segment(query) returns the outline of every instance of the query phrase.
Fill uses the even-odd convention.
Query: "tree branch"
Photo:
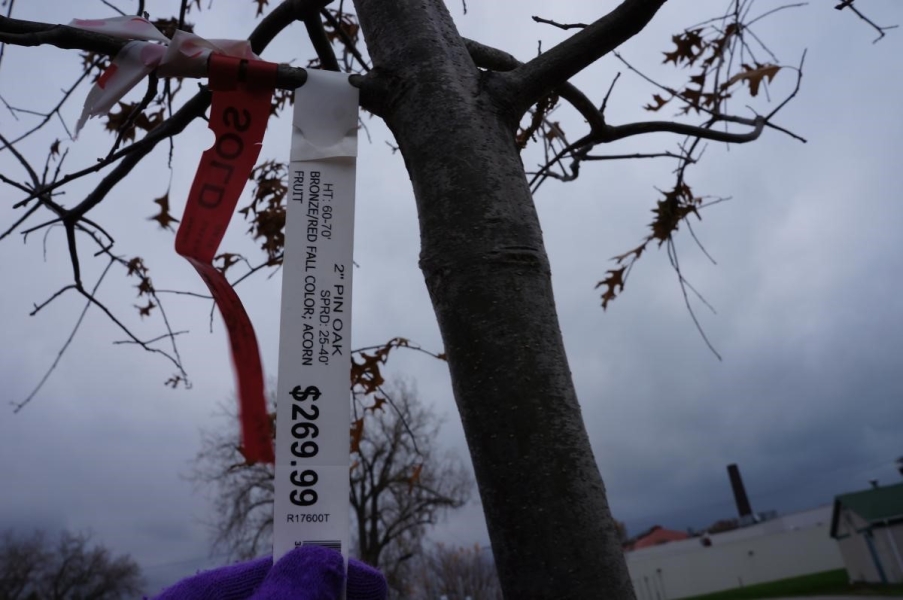
[[[63,25],[57,25],[9,18],[0,16],[0,42],[21,46],[51,45],[63,49],[76,49],[108,55],[116,55],[129,41],[94,32]]]
[[[555,27],[563,30],[576,29],[582,29],[587,27],[587,24],[583,23],[561,23],[551,20],[540,17],[533,15],[532,20],[537,23],[551,25]]]
[[[348,34],[345,29],[337,18],[331,14],[328,10],[324,9],[320,13],[325,20],[333,29],[338,36],[345,48],[346,52],[350,54],[358,63],[364,71],[369,71],[370,67],[367,63],[363,56],[357,48],[355,42]]]
[[[658,10],[668,0],[625,0],[620,6],[572,36],[510,73],[511,99],[522,113],[540,98],[566,82],[577,73],[610,52],[641,31],[649,22]]]
[[[752,126],[753,130],[743,133],[735,133],[711,129],[706,126],[696,126],[682,123],[665,121],[655,121],[632,123],[619,126],[608,126],[598,135],[594,137],[594,141],[606,143],[637,135],[660,132],[666,132],[680,134],[707,140],[729,143],[745,143],[756,140],[761,134],[766,124],[766,118],[760,116],[753,119],[747,119],[740,117],[725,117],[711,120],[711,125],[718,121],[730,121]]]
[[[116,152],[94,167],[47,184],[48,161],[41,179],[12,143],[0,136],[0,143],[17,158],[32,180],[29,197],[40,199],[13,228],[4,233],[4,237],[33,213],[38,206],[44,206],[55,213],[65,227],[69,252],[72,263],[74,284],[66,286],[41,305],[36,305],[33,314],[66,291],[75,289],[88,301],[70,336],[48,372],[28,398],[15,406],[17,411],[31,400],[52,372],[74,337],[90,304],[96,305],[135,344],[150,352],[159,354],[170,360],[180,372],[173,379],[188,382],[175,341],[175,335],[159,301],[154,306],[159,307],[168,332],[163,338],[169,338],[173,344],[172,354],[149,345],[163,339],[155,338],[149,342],[140,340],[102,303],[95,296],[96,288],[90,292],[82,286],[75,235],[77,230],[85,230],[101,247],[99,254],[106,254],[111,258],[104,275],[114,263],[126,264],[122,259],[113,255],[110,250],[94,233],[83,226],[82,222],[93,226],[109,237],[101,228],[85,218],[86,213],[102,201],[113,187],[126,176],[159,142],[180,133],[195,117],[203,115],[209,105],[210,93],[204,88],[159,127],[152,131],[141,141],[120,152]],[[0,41],[25,45],[49,44],[63,48],[78,48],[113,55],[124,45],[123,41],[69,27],[22,21],[0,17]],[[258,53],[297,16],[315,15],[329,0],[286,0],[258,24],[249,38],[253,50]],[[98,170],[123,156],[123,159],[84,200],[71,209],[62,208],[51,199],[51,190],[73,179]],[[306,80],[306,71],[279,65],[283,78],[288,75],[299,84]]]
[[[475,64],[479,67],[501,72],[512,71],[524,65],[508,53],[470,39],[464,39],[465,45]],[[604,121],[600,112],[589,98],[573,84],[565,82],[553,91],[568,102],[584,117],[593,128],[603,125]]]
[[[304,18],[304,22],[308,35],[317,54],[322,68],[331,71],[340,71],[339,64],[334,50],[331,43],[326,34],[321,17],[318,13],[311,13]]]
[[[128,41],[67,26],[13,19],[0,16],[0,43],[29,46],[48,44],[65,49],[77,49],[115,56]],[[248,38],[254,52],[260,54],[276,35],[297,18],[305,19],[305,15],[317,14],[330,0],[286,0],[263,18]],[[385,94],[383,84],[374,77],[351,75],[349,82],[361,90],[361,106],[379,115],[380,100]],[[296,89],[306,83],[306,70],[279,63],[276,78],[276,87],[282,89]]]
[[[872,27],[878,33],[878,37],[873,40],[873,44],[876,43],[886,36],[886,31],[898,27],[898,25],[884,26],[880,26],[866,16],[853,5],[853,0],[843,0],[833,8],[839,10],[843,10],[844,8],[848,8],[862,20]]]
[[[41,379],[24,400],[17,402],[11,402],[14,414],[20,412],[38,393],[54,371],[76,335],[92,303],[87,301],[66,341],[58,352],[56,357]],[[111,259],[101,274],[91,292],[92,297],[96,293],[108,272],[116,261]],[[74,287],[70,285],[57,292],[47,303],[65,291]],[[35,313],[39,310],[36,305]]]

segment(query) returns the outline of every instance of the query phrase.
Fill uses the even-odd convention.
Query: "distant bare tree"
[[[90,535],[62,532],[55,547],[40,530],[29,536],[18,536],[6,529],[0,536],[0,597],[4,600],[113,600],[132,598],[140,595],[143,582],[138,564],[127,555],[113,556],[103,545],[90,545]]]
[[[212,494],[211,520],[207,523],[213,533],[212,550],[227,553],[233,559],[249,559],[265,553],[272,543],[274,483],[274,465],[263,463],[250,464],[242,455],[237,425],[232,412],[223,409],[224,423],[213,429],[201,431],[201,448],[193,462],[193,469],[187,478]],[[275,420],[275,399],[270,397],[271,414]],[[229,406],[235,405],[230,401]]]
[[[468,499],[473,485],[471,477],[453,454],[441,454],[434,443],[441,424],[437,415],[421,403],[412,385],[397,379],[390,388],[383,388],[369,406],[363,407],[357,415],[359,428],[353,428],[352,451],[356,452],[351,473],[351,503],[354,527],[353,534],[360,559],[385,571],[390,587],[396,593],[403,589],[410,575],[407,560],[420,552],[424,535],[429,527],[436,524],[445,511],[463,506]]]
[[[441,544],[437,544],[420,556],[416,564],[418,575],[414,582],[412,593],[407,597],[429,599],[444,598],[448,600],[502,600],[502,594],[496,570],[490,554],[478,545],[469,548],[448,546]]]
[[[434,443],[441,424],[440,418],[420,401],[411,385],[397,380],[371,396],[354,396],[355,420],[351,430],[352,467],[350,500],[355,553],[361,560],[384,570],[391,586],[400,587],[406,575],[402,563],[420,551],[423,537],[429,526],[436,524],[446,510],[460,507],[468,500],[473,484],[469,473],[453,454],[440,452]],[[206,431],[190,477],[197,483],[211,486],[214,492],[213,511],[214,549],[225,551],[237,558],[248,558],[265,553],[272,543],[273,513],[273,465],[247,463],[241,453],[237,428],[226,430]]]
[[[436,414],[422,404],[411,384],[398,380],[380,396],[376,396],[372,405],[363,408],[360,418],[364,419],[363,434],[359,440],[352,440],[352,450],[356,452],[351,472],[351,503],[356,525],[356,534],[361,559],[371,564],[378,565],[383,552],[396,540],[420,536],[425,527],[436,524],[446,509],[459,508],[468,500],[472,487],[470,476],[453,454],[439,452],[434,442],[442,424]]]

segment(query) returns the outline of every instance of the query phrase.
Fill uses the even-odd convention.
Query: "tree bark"
[[[476,68],[441,0],[355,0],[367,46],[379,76],[389,79],[391,92],[379,111],[395,136],[410,175],[418,209],[422,246],[420,263],[439,324],[451,372],[453,389],[468,443],[503,591],[507,598],[634,598],[631,582],[577,400],[564,348],[551,286],[550,269],[538,219],[515,140],[518,112],[502,77]]]

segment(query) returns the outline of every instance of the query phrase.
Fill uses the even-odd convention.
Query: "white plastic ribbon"
[[[202,77],[206,72],[207,59],[212,52],[248,59],[260,59],[253,51],[248,40],[209,40],[178,29],[171,40],[164,35],[147,19],[135,15],[102,19],[74,19],[69,26],[131,41],[115,56],[110,67],[102,74],[89,92],[75,131],[76,137],[89,118],[108,113],[116,104],[123,97],[145,77],[156,69],[161,76],[172,77]]]

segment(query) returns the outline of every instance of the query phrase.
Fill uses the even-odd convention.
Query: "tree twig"
[[[839,4],[835,6],[835,9],[842,10],[848,8],[862,20],[865,22],[878,32],[878,36],[872,43],[876,43],[886,36],[886,31],[899,27],[899,25],[884,26],[880,26],[866,16],[853,5],[854,0],[842,0]]]
[[[547,24],[563,30],[578,29],[582,29],[587,27],[588,25],[584,23],[561,23],[534,15],[531,17],[534,22],[542,24]]]
[[[11,402],[14,414],[20,412],[38,393],[55,370],[66,351],[71,344],[83,321],[92,303],[89,300],[85,305],[67,339],[57,354],[54,360],[39,382],[27,397],[21,401],[17,402]],[[115,261],[110,260],[98,279],[91,293],[92,295],[96,293],[99,287]],[[67,289],[66,287],[53,297],[58,295]],[[67,286],[70,289],[75,286]]]

